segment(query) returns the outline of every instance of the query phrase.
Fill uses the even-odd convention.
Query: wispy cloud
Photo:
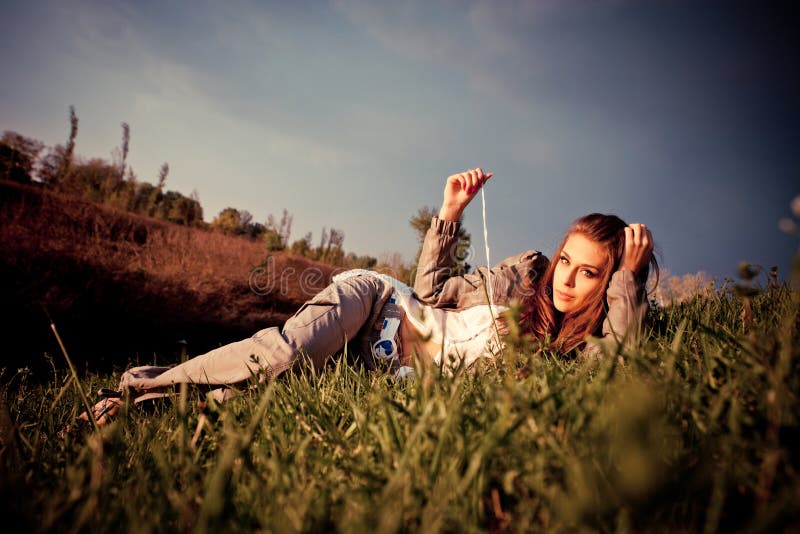
[[[466,42],[462,34],[463,22],[463,11],[450,9],[452,2],[430,2],[419,0],[404,2],[372,2],[368,0],[334,0],[333,5],[350,20],[354,26],[361,28],[387,49],[407,59],[425,61],[450,59],[459,52]]]
[[[354,247],[365,252],[387,248],[380,235],[406,236],[404,220],[417,207],[440,199],[440,179],[449,172],[480,163],[498,171],[491,204],[507,212],[495,224],[498,247],[511,255],[536,235],[556,235],[567,211],[603,208],[639,212],[667,182],[673,187],[653,209],[665,227],[675,228],[672,242],[681,244],[691,220],[672,221],[675,212],[706,213],[716,232],[734,232],[741,216],[679,193],[723,189],[739,196],[729,206],[752,206],[751,195],[788,196],[789,171],[797,166],[787,134],[795,131],[797,76],[785,72],[793,56],[785,44],[796,40],[779,8],[719,9],[715,4],[685,0],[456,0],[389,2],[338,0],[316,2],[105,0],[23,2],[11,0],[0,23],[0,45],[11,52],[0,57],[0,71],[14,73],[0,84],[0,118],[5,126],[50,142],[64,142],[67,105],[75,104],[81,119],[78,150],[82,155],[103,156],[119,141],[119,121],[132,126],[131,163],[149,180],[165,159],[171,164],[170,186],[187,193],[197,186],[209,216],[230,204],[260,214],[286,206],[311,229],[340,224]],[[387,216],[385,204],[354,202],[353,191],[373,191],[376,187],[395,212]],[[761,185],[759,193],[726,185],[736,180]],[[406,254],[418,246],[409,235]],[[343,207],[332,219],[328,206]]]

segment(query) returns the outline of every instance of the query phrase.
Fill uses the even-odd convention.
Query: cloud
[[[653,5],[677,3],[673,0],[513,0],[499,2],[492,0],[456,0],[437,2],[414,0],[406,2],[373,2],[369,0],[334,0],[333,4],[355,27],[360,28],[386,49],[398,56],[412,61],[443,64],[460,71],[475,92],[482,95],[526,99],[530,91],[543,88],[550,90],[547,80],[564,76],[567,71],[574,72],[574,67],[598,57],[596,46],[604,48],[605,36],[598,34],[593,22],[595,17],[602,21],[605,15],[630,6],[641,10]],[[577,32],[582,38],[574,38]]]
[[[463,26],[464,11],[448,9],[452,2],[429,2],[420,0],[405,2],[372,2],[368,0],[334,0],[333,4],[353,25],[362,29],[387,49],[406,59],[426,61],[447,59],[458,53],[460,47],[464,45],[464,39],[460,30]]]
[[[361,29],[385,49],[401,58],[422,64],[442,65],[457,72],[477,94],[492,97],[517,98],[530,82],[530,72],[540,67],[541,60],[531,49],[531,35],[539,18],[551,16],[564,10],[563,4],[554,0],[495,2],[484,0],[432,2],[421,0],[407,2],[375,3],[368,0],[335,0],[334,5],[354,26]]]

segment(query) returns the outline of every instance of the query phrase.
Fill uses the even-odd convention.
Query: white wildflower
[[[794,220],[787,217],[779,219],[778,225],[779,229],[784,233],[791,234],[795,233],[798,229],[797,225]]]
[[[790,205],[791,205],[792,213],[793,211],[794,215],[800,217],[800,195],[797,195],[792,201]]]

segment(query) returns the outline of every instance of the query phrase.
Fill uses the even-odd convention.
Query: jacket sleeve
[[[473,274],[453,276],[451,271],[458,242],[457,234],[460,227],[460,222],[442,220],[434,215],[424,241],[415,276],[414,289],[417,296],[424,303],[441,308],[453,308],[466,306],[483,298],[484,280],[487,275],[487,269],[483,266]],[[538,252],[532,250],[504,260],[491,268],[493,290],[497,302],[506,302],[512,298],[521,296],[526,291],[536,287],[535,279],[547,264],[547,259]]]
[[[608,307],[607,314],[602,326],[602,336],[598,339],[590,339],[580,354],[583,358],[600,359],[605,354],[604,349],[612,353],[616,352],[620,344],[625,348],[631,348],[637,346],[641,338],[644,321],[649,307],[644,296],[644,289],[636,279],[635,274],[631,271],[626,269],[617,271],[612,275],[607,292],[607,301]]]
[[[464,284],[474,285],[467,282],[468,275],[461,277],[451,277],[451,270],[457,245],[457,235],[462,223],[458,221],[447,221],[434,216],[424,239],[417,267],[414,284],[414,291],[422,302],[438,307],[455,307],[460,292],[473,289],[464,287]]]

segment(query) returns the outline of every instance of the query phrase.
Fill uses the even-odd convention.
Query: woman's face
[[[601,282],[603,272],[606,267],[606,253],[600,245],[581,234],[574,233],[568,236],[556,265],[553,278],[553,302],[556,309],[564,314],[578,309]]]

